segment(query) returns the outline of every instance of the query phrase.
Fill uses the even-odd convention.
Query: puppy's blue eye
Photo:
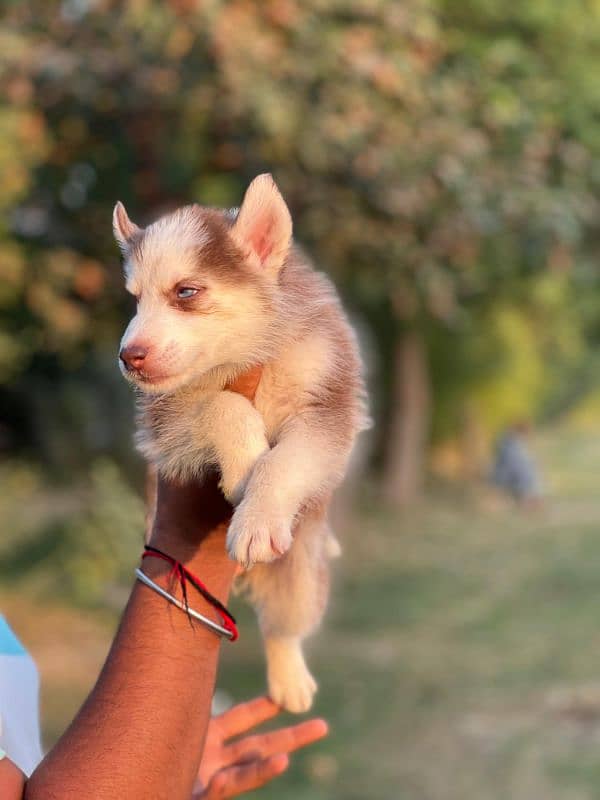
[[[176,292],[177,298],[180,299],[187,299],[193,297],[198,291],[198,289],[191,287],[179,287]]]

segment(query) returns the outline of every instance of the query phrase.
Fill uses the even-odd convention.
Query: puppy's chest
[[[264,420],[267,437],[274,444],[282,427],[288,420],[301,413],[315,393],[319,384],[327,375],[331,361],[331,352],[321,338],[315,335],[291,346],[275,361],[266,364],[254,400],[254,406]],[[211,409],[215,393],[210,391],[206,396],[194,395],[184,401],[158,403],[147,406],[141,416],[141,430],[137,443],[146,456],[153,460],[185,454],[189,455],[193,451],[211,450],[211,428],[215,422]]]
[[[186,404],[164,401],[141,406],[139,412],[136,442],[138,449],[147,459],[166,471],[176,472],[178,463],[191,458],[198,459],[199,453],[204,447],[198,404]]]
[[[197,398],[194,404],[161,409],[158,413],[153,410],[143,415],[136,439],[138,450],[165,474],[187,478],[215,462],[216,453],[214,448],[213,435],[215,430],[223,426],[209,399]],[[264,420],[267,438],[274,444],[284,422],[299,411],[298,403],[293,400],[297,392],[287,391],[287,387],[268,378],[257,393],[256,409]]]

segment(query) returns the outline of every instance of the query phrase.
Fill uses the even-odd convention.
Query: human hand
[[[196,784],[192,800],[224,800],[263,786],[286,770],[289,764],[288,754],[325,736],[329,730],[323,719],[314,719],[273,731],[246,736],[228,744],[230,739],[245,733],[260,724],[275,717],[282,710],[267,697],[260,697],[245,703],[239,704],[211,720]]]

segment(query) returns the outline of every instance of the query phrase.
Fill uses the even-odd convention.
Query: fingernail
[[[282,772],[286,770],[290,763],[289,757],[285,754],[279,754],[272,757],[272,762],[273,766],[277,772]]]

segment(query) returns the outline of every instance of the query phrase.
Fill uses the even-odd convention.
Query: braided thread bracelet
[[[188,616],[201,622],[216,633],[233,641],[235,640],[232,631],[218,624],[186,605],[180,601],[157,584],[138,568],[135,571],[136,578],[153,590],[172,604],[189,615]]]
[[[172,564],[170,575],[178,578],[183,598],[183,602],[179,600],[152,580],[138,567],[135,571],[136,578],[176,607],[185,612],[189,617],[201,622],[216,633],[227,638],[231,641],[235,641],[239,637],[235,619],[225,606],[209,591],[203,582],[180,562],[157,548],[146,545],[141,559],[149,557],[158,558]],[[188,601],[187,583],[191,584],[218,613],[221,618],[221,625],[191,608]]]

